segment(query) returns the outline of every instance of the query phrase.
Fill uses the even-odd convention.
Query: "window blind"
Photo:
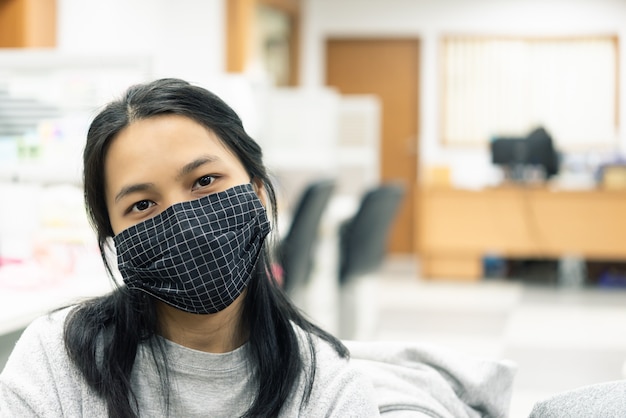
[[[443,38],[442,105],[442,132],[444,143],[451,145],[486,144],[493,136],[521,136],[538,126],[544,126],[562,149],[576,149],[610,145],[616,142],[618,100],[617,53],[617,36],[603,36],[548,39],[538,39],[452,36]]]

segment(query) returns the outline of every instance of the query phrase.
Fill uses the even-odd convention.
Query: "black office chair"
[[[320,223],[324,211],[327,206],[335,186],[335,180],[327,179],[310,183],[304,190],[295,208],[290,226],[286,235],[279,245],[278,259],[283,271],[283,287],[286,292],[291,295],[300,290],[308,283],[313,269],[316,247],[318,239]]]
[[[387,247],[390,231],[405,194],[404,184],[397,182],[390,182],[371,189],[362,197],[360,205],[355,215],[340,225],[339,232],[339,270],[338,275],[340,296],[339,317],[339,337],[343,339],[356,339],[363,333],[369,333],[361,331],[376,317],[375,300],[361,300],[375,295],[362,293],[366,281],[361,279],[371,275],[379,270],[387,254]]]
[[[403,183],[392,182],[378,186],[368,191],[362,198],[359,209],[355,215],[340,226],[339,233],[340,251],[339,280],[341,286],[355,277],[376,271],[381,265],[387,252],[387,243],[390,230],[405,193]]]

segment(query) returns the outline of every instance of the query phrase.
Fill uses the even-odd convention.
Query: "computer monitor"
[[[516,181],[523,181],[525,178],[525,172],[536,167],[541,169],[546,179],[558,174],[559,168],[559,158],[553,144],[552,138],[544,128],[540,127],[532,131],[525,137],[497,137],[492,140],[490,144],[491,160],[493,164],[501,166],[506,169],[512,179]]]
[[[526,163],[528,151],[526,138],[522,137],[496,137],[491,142],[490,147],[492,163],[496,165],[509,166],[520,165]]]

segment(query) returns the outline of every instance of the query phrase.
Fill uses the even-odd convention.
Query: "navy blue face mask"
[[[170,305],[187,312],[198,314],[216,313],[228,307],[245,289],[255,268],[264,240],[270,229],[265,209],[250,184],[244,184],[195,200],[177,203],[155,216],[130,227],[114,237],[119,269],[128,288],[141,290]]]

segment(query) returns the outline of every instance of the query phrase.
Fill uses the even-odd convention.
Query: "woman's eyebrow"
[[[138,183],[140,184],[135,184],[123,187],[117,195],[116,195],[115,200],[116,204],[120,199],[132,193],[137,192],[145,191],[149,189],[154,188],[154,183]]]
[[[202,166],[205,164],[221,161],[221,159],[214,155],[205,155],[186,164],[180,169],[175,179],[179,179],[192,172],[197,168]],[[115,198],[115,202],[117,202],[124,197],[132,193],[145,191],[155,187],[154,183],[139,183],[123,187],[118,193]]]
[[[177,180],[192,172],[196,169],[208,163],[212,163],[217,162],[222,160],[214,155],[205,155],[186,164],[182,167],[176,177]]]

